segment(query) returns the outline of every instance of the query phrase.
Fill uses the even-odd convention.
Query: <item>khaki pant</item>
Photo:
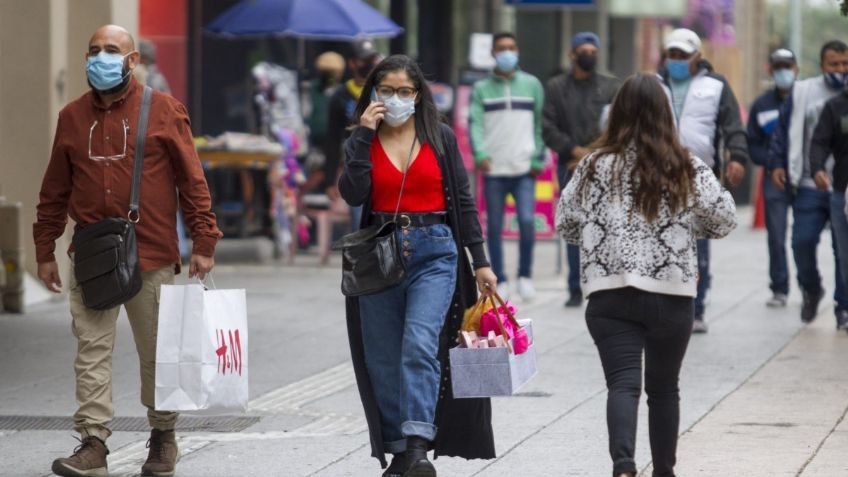
[[[115,341],[117,320],[120,306],[105,310],[94,310],[83,305],[81,289],[77,285],[72,272],[70,283],[70,308],[73,319],[72,331],[78,340],[78,348],[74,366],[76,377],[76,397],[79,407],[74,416],[75,430],[83,436],[95,436],[104,441],[112,434],[108,426],[114,415],[112,396],[112,355]],[[154,411],[155,366],[160,284],[173,284],[175,275],[173,265],[142,273],[143,286],[140,292],[124,305],[132,330],[140,363],[141,385],[141,403],[148,408],[147,416],[151,427],[161,430],[173,430],[178,413]]]

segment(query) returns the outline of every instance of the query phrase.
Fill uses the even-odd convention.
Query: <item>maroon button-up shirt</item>
[[[44,176],[33,230],[38,264],[54,261],[55,240],[63,234],[69,216],[79,225],[91,224],[107,217],[126,217],[128,213],[135,151],[136,134],[143,91],[143,87],[133,79],[126,92],[107,108],[92,90],[69,104],[60,111],[50,161]],[[193,242],[193,253],[211,257],[218,239],[222,236],[211,210],[211,201],[205,177],[193,143],[188,115],[184,106],[172,97],[154,91],[151,102],[140,191],[140,220],[136,226],[141,270],[145,271],[180,263],[176,230],[176,216],[178,200]],[[120,160],[92,159],[89,157],[124,156]]]

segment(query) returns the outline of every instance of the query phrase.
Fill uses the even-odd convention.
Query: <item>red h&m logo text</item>
[[[218,343],[218,347],[216,351],[218,358],[218,372],[221,374],[242,374],[242,350],[240,340],[239,330],[229,330],[225,333],[224,329],[220,329],[216,331]]]

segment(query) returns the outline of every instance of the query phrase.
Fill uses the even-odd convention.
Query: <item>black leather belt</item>
[[[411,226],[419,227],[438,224],[443,224],[447,222],[447,213],[399,213],[397,216],[397,223],[401,228],[405,228]],[[380,224],[391,221],[395,215],[391,213],[373,213],[374,222]]]

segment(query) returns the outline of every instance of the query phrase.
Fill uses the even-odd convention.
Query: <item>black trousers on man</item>
[[[637,471],[634,458],[638,407],[642,384],[642,353],[645,355],[645,389],[648,396],[650,445],[653,459],[653,477],[673,477],[679,428],[679,394],[678,381],[681,365],[691,334],[693,315],[693,301],[691,297],[659,294],[628,287],[594,292],[590,295],[586,313],[587,326],[600,354],[608,389],[607,414],[610,453],[613,461],[613,475]]]

